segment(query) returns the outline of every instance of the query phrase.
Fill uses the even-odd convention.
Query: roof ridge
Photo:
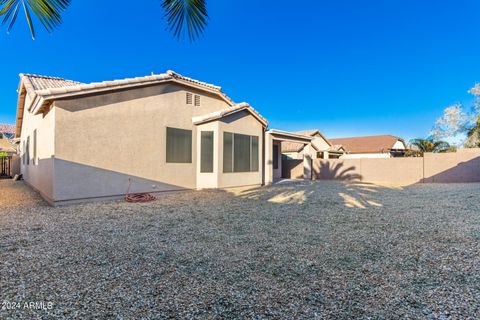
[[[395,138],[401,139],[400,137],[389,134],[384,134],[380,135],[376,135],[360,136],[340,137],[342,138],[330,138],[329,140],[345,139],[349,139],[353,138],[357,139],[358,138],[363,138],[380,137],[387,137],[387,136]]]
[[[29,77],[46,79],[57,80],[69,81],[70,82],[81,83],[81,82],[74,80],[67,79],[60,77],[52,76],[48,76],[36,74],[22,73],[20,73],[19,76],[22,77]]]

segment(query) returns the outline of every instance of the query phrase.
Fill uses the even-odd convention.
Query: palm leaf
[[[206,0],[163,0],[162,8],[164,9],[167,21],[168,29],[179,39],[183,37],[185,33],[185,27],[190,41],[192,41],[199,37],[203,32],[207,24],[208,14],[206,8]]]
[[[61,15],[71,2],[71,0],[0,0],[0,16],[3,16],[2,24],[8,23],[8,27],[7,31],[10,31],[16,20],[18,13],[19,7],[22,6],[24,11],[27,22],[33,39],[35,38],[35,31],[30,11],[34,14],[48,32],[52,31],[62,22]]]

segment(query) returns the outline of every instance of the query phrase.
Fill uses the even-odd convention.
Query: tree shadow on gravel
[[[281,181],[271,186],[264,187],[231,189],[230,192],[236,196],[251,200],[257,200],[277,204],[292,205],[313,204],[321,206],[338,204],[348,208],[365,209],[371,207],[382,207],[383,205],[381,198],[382,193],[395,190],[395,188],[380,185],[376,184],[356,181],[316,181],[294,180]]]

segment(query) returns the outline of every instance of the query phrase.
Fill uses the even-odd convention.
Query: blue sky
[[[329,137],[359,135],[394,134],[407,139],[426,136],[444,107],[456,102],[471,103],[473,98],[466,92],[480,79],[480,26],[479,22],[480,2],[476,0],[450,1],[344,0],[295,2],[264,0],[208,0],[209,25],[203,37],[193,43],[177,41],[166,31],[159,0],[128,1],[124,0],[83,0],[73,2],[64,16],[64,23],[50,35],[37,24],[38,33],[36,41],[31,40],[23,16],[8,36],[2,27],[0,34],[2,68],[0,74],[0,123],[14,123],[19,72],[57,76],[84,82],[91,82],[160,73],[170,69],[194,78],[219,85],[237,102],[247,101],[269,120],[272,128],[291,130],[318,128]]]

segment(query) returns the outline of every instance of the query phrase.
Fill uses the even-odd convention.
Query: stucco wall
[[[125,193],[131,180],[132,186],[131,192],[153,192],[197,187],[197,131],[192,122],[192,117],[206,114],[229,107],[227,103],[216,96],[171,84],[164,84],[137,89],[55,102],[56,115],[55,136],[55,200],[59,201],[66,200],[118,195]],[[166,127],[192,130],[192,163],[166,163]],[[201,106],[187,105],[185,95],[186,91],[201,95]]]
[[[303,179],[304,175],[304,164],[303,159],[299,160],[294,160],[288,159],[290,160],[283,160],[282,163],[282,176],[283,178],[292,179]]]
[[[23,175],[23,179],[31,186],[42,194],[43,197],[50,201],[54,198],[54,181],[53,177],[54,163],[53,157],[54,153],[55,110],[51,110],[45,115],[34,115],[27,110],[31,100],[27,97],[25,104],[21,133],[20,150],[20,155],[23,159],[23,155],[27,153],[26,146],[27,138],[30,137],[29,152],[29,164],[25,163],[21,159],[20,164],[20,170]],[[34,160],[34,147],[33,134],[36,129],[37,135],[37,155]]]
[[[263,181],[263,173],[262,169],[263,159],[263,141],[264,129],[261,123],[250,114],[246,112],[242,112],[226,118],[219,121],[219,143],[218,145],[219,169],[218,188],[227,188],[237,186],[261,185]],[[258,136],[259,140],[259,169],[257,172],[223,173],[223,132],[230,132],[243,134],[247,135]]]
[[[440,154],[426,153],[424,158],[354,159],[332,159],[328,160],[316,159],[313,162],[314,179],[355,180],[401,184],[411,184],[425,182],[440,182],[444,183],[461,182],[480,182],[480,149],[461,149],[455,153],[444,153]]]
[[[480,182],[480,148],[474,149],[461,149],[454,153],[445,153],[439,154],[429,153],[425,154],[425,182],[436,182],[440,183],[461,182]]]

